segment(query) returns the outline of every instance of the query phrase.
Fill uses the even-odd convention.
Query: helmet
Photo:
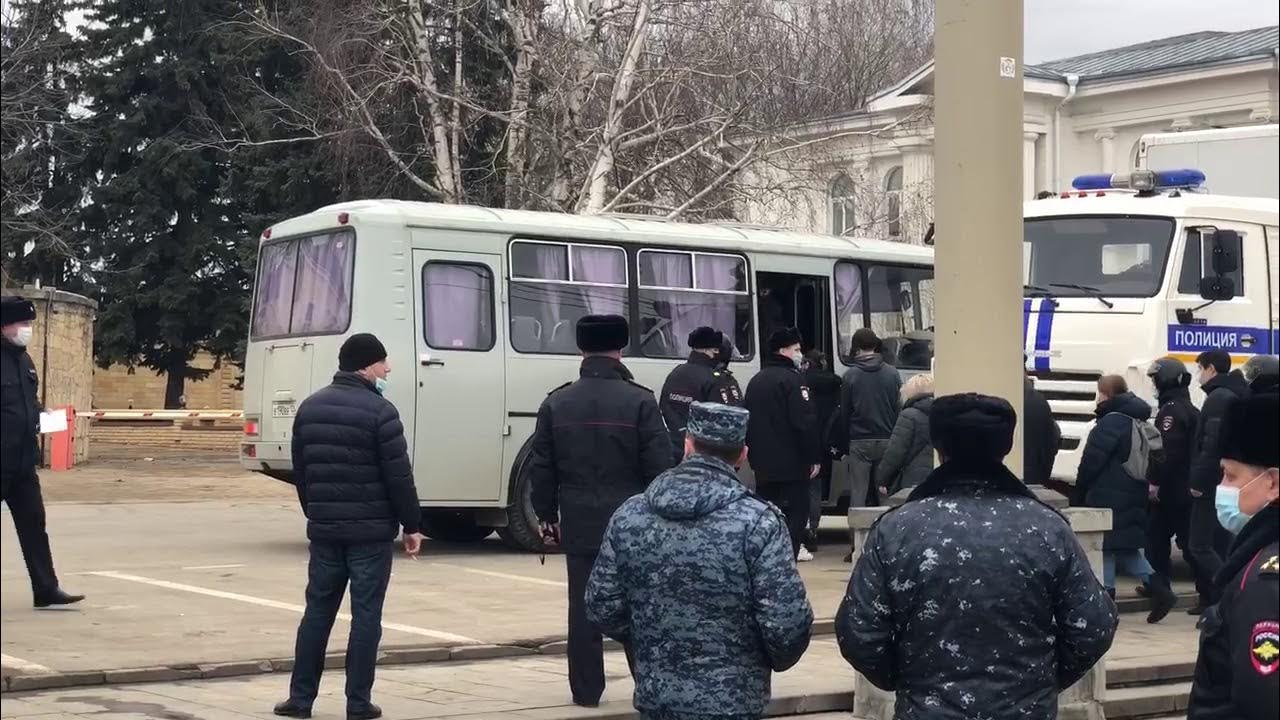
[[[1241,371],[1247,381],[1252,384],[1256,380],[1260,378],[1280,376],[1280,358],[1272,355],[1254,355],[1247,360],[1242,367]]]
[[[1151,379],[1157,389],[1164,389],[1190,386],[1191,376],[1183,362],[1171,357],[1165,357],[1156,360],[1149,368],[1147,374]]]

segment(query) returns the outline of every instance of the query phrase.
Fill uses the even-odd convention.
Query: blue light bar
[[[1081,191],[1124,189],[1144,191],[1156,189],[1183,188],[1194,188],[1203,185],[1206,178],[1201,170],[1187,168],[1157,171],[1137,171],[1130,173],[1102,174],[1092,174],[1079,176],[1073,179],[1072,185],[1074,189]]]

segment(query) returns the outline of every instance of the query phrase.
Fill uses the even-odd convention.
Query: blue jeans
[[[1145,583],[1149,582],[1154,572],[1141,549],[1133,549],[1131,550],[1104,551],[1103,555],[1104,565],[1104,587],[1114,590],[1116,573],[1118,569],[1126,574],[1140,579]]]
[[[329,636],[349,581],[352,619],[345,661],[347,711],[363,711],[369,706],[381,629],[382,610],[392,565],[393,544],[388,542],[350,544],[311,542],[305,612],[298,629],[295,650],[295,661],[290,684],[290,700],[309,708],[316,698],[323,669]]]

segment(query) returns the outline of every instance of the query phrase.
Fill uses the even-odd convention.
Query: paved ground
[[[473,720],[617,717],[629,711],[633,686],[620,653],[609,653],[606,665],[609,683],[601,708],[592,712],[569,705],[564,658],[541,656],[470,662],[380,668],[374,696],[388,716],[404,720],[451,717]],[[282,674],[229,679],[57,690],[7,695],[0,709],[0,717],[39,720],[162,718],[169,720],[226,720],[269,717],[269,707],[286,693],[288,679]],[[833,638],[816,638],[801,663],[790,671],[775,675],[773,690],[781,712],[831,710],[848,706],[848,695],[853,683],[852,671],[840,657]],[[1134,620],[1125,621],[1107,667],[1117,670],[1157,658],[1166,663],[1188,662],[1193,658],[1183,642],[1193,625],[1184,615],[1156,627]],[[338,718],[343,709],[341,670],[327,672],[316,708],[317,718]]]
[[[289,500],[297,497],[290,486],[241,469],[234,453],[228,453],[164,447],[152,448],[93,443],[91,462],[68,471],[42,473],[42,488],[46,502],[120,503],[145,501],[158,502],[235,499],[240,500]]]

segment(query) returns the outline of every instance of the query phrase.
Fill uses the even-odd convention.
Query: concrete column
[[[1023,132],[1023,156],[1022,160],[1023,166],[1023,191],[1022,200],[1033,199],[1037,190],[1036,163],[1036,142],[1039,136],[1037,132]]]
[[[900,195],[903,231],[903,239],[912,244],[921,244],[929,223],[933,221],[934,197],[934,169],[933,146],[927,139],[920,139],[916,142],[902,148],[903,166],[903,188]]]
[[[1114,173],[1118,171],[1115,160],[1115,151],[1114,142],[1116,135],[1115,129],[1107,128],[1096,131],[1094,137],[1099,144],[1100,154],[1100,164],[1099,171],[1106,173]]]
[[[1023,0],[937,0],[935,25],[936,211],[935,289],[937,322],[935,372],[938,395],[974,391],[1007,398],[1021,418],[1023,389],[1022,286],[1023,91],[1022,60]],[[1021,425],[1006,464],[1020,477],[1022,473]]]

